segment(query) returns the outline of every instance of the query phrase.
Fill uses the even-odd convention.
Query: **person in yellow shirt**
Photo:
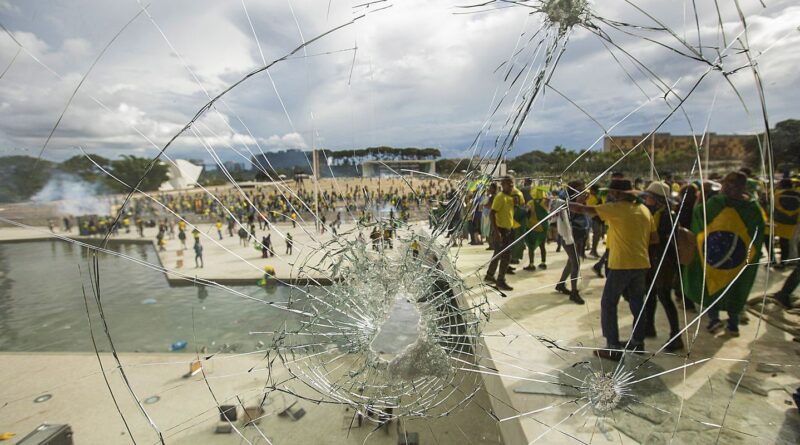
[[[627,179],[613,179],[608,188],[609,195],[613,198],[613,202],[592,207],[570,202],[570,210],[600,217],[608,226],[608,237],[607,241],[609,256],[607,278],[601,299],[601,320],[602,332],[607,341],[606,349],[595,350],[595,355],[602,358],[621,360],[623,346],[620,342],[617,314],[617,307],[621,296],[625,294],[634,319],[632,336],[628,346],[635,351],[643,351],[646,325],[643,315],[644,298],[647,291],[646,275],[650,267],[649,245],[659,241],[653,217],[645,205],[638,202],[631,181]]]
[[[221,220],[218,219],[215,224],[216,229],[218,234],[219,240],[221,240],[223,239],[222,232],[222,228],[223,226]]]
[[[491,204],[490,219],[491,228],[490,235],[493,240],[494,252],[484,280],[488,282],[494,282],[499,290],[514,290],[506,283],[505,278],[511,259],[510,247],[513,241],[512,231],[515,225],[514,212],[518,197],[514,192],[513,177],[506,176],[501,179],[501,191],[496,194]],[[497,279],[494,275],[497,270]]]

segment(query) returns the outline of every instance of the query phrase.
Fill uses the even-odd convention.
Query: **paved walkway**
[[[684,351],[674,354],[661,353],[647,362],[648,355],[631,357],[627,369],[636,369],[637,380],[667,372],[631,387],[631,395],[640,403],[633,403],[603,419],[587,409],[578,409],[586,402],[568,403],[578,395],[557,386],[562,383],[575,384],[580,382],[564,373],[580,378],[586,375],[572,367],[578,362],[589,362],[594,370],[613,371],[615,363],[594,358],[591,349],[606,346],[600,331],[599,304],[604,280],[596,277],[591,269],[591,259],[582,265],[580,288],[586,304],[580,307],[569,301],[567,296],[553,291],[567,257],[550,250],[548,254],[548,270],[532,272],[519,270],[507,280],[514,289],[505,298],[491,291],[488,298],[495,308],[483,330],[489,365],[498,370],[500,383],[486,381],[497,396],[507,398],[514,409],[495,404],[501,417],[536,411],[548,406],[561,405],[522,418],[523,438],[509,440],[516,431],[505,422],[500,424],[508,443],[526,443],[545,433],[544,443],[573,443],[575,438],[586,443],[669,443],[675,430],[675,443],[715,443],[719,429],[702,423],[721,424],[725,416],[720,443],[800,443],[800,415],[790,402],[792,393],[800,384],[800,343],[792,342],[792,336],[750,314],[749,324],[742,326],[740,338],[714,337],[705,332],[706,317],[692,326],[684,337],[686,343],[698,333],[689,355]],[[471,273],[487,261],[490,253],[482,246],[465,246],[459,253],[458,268],[471,284],[478,285],[485,271]],[[658,338],[647,340],[647,351],[655,351],[667,340],[668,328],[663,310],[659,307],[656,314]],[[620,331],[623,338],[629,336],[632,318],[623,300],[619,307]],[[771,271],[767,288],[772,292],[776,291],[788,273]],[[766,268],[761,267],[754,295],[765,292]],[[682,327],[697,318],[696,312],[680,314]],[[558,350],[547,340],[553,340],[568,351]],[[731,399],[737,380],[740,385]]]
[[[376,432],[376,424],[365,421],[360,428],[353,420],[353,411],[336,404],[319,404],[293,396],[319,397],[297,380],[288,380],[289,375],[277,359],[268,373],[263,354],[221,355],[204,363],[207,379],[202,373],[183,379],[196,355],[178,353],[173,354],[121,354],[120,358],[133,391],[168,444],[290,444],[361,444],[392,445],[398,443],[397,422]],[[133,444],[108,390],[95,354],[21,353],[0,353],[0,430],[15,433],[12,444],[43,422],[69,424],[73,430],[75,444]],[[488,396],[483,391],[467,407],[451,416],[437,419],[403,421],[402,430],[418,433],[422,444],[501,444],[496,423],[480,407],[489,405]],[[136,404],[109,354],[102,354],[102,359],[110,385],[125,419],[138,444],[160,444],[157,434]],[[241,433],[215,434],[214,429],[220,424],[218,405],[238,405],[238,420],[232,423]],[[265,386],[274,383],[287,394],[276,390],[268,395],[258,427],[244,425],[244,408],[261,404]],[[307,413],[297,421],[278,414],[294,402]],[[52,398],[37,404],[33,399],[46,394]]]
[[[224,227],[221,240],[213,224],[198,224],[203,252],[204,264],[202,268],[196,267],[191,233],[187,233],[185,248],[176,237],[167,240],[164,251],[159,251],[158,255],[170,285],[190,285],[192,279],[197,278],[228,285],[253,285],[264,276],[264,267],[269,266],[275,269],[274,277],[276,281],[288,283],[310,279],[326,284],[326,275],[303,266],[308,265],[326,265],[323,246],[334,237],[329,229],[325,234],[318,232],[312,227],[298,225],[294,228],[291,223],[276,223],[271,230],[256,230],[255,237],[243,245],[235,231],[232,238]],[[0,242],[16,242],[47,239],[57,236],[85,243],[96,244],[103,238],[77,236],[76,232],[69,233],[57,230],[53,234],[46,228],[0,227]],[[142,242],[155,244],[157,228],[145,228],[143,238],[133,230],[129,233],[122,232],[110,238],[111,242]],[[276,256],[263,259],[259,245],[257,250],[254,241],[270,233]],[[354,224],[343,224],[339,232],[348,233],[347,238],[353,240],[357,235]],[[293,238],[292,254],[287,253],[285,238],[289,233]],[[364,237],[368,239],[370,230],[363,230]]]

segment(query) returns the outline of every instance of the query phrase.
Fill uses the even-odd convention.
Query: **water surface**
[[[269,301],[284,302],[289,298],[290,288],[277,286],[263,288],[255,286],[235,287],[236,291],[251,297],[256,301],[214,287],[169,287],[163,273],[110,254],[100,254],[100,294],[106,320],[116,349],[121,352],[166,352],[174,342],[187,341],[186,351],[193,351],[204,346],[215,352],[227,344],[229,349],[240,352],[251,351],[259,347],[259,341],[269,344],[272,337],[264,334],[250,335],[251,331],[268,331],[280,329],[286,321],[290,326],[297,321],[290,313],[264,303]],[[86,249],[67,242],[54,240],[17,243],[0,243],[0,271],[5,278],[0,278],[0,351],[56,351],[60,352],[93,351],[82,285],[89,300],[89,311],[100,351],[110,350],[94,300],[88,271],[90,256]],[[155,250],[150,244],[118,244],[109,248],[131,257],[160,266]]]

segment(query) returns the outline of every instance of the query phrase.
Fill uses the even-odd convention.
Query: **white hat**
[[[653,181],[647,188],[643,193],[652,195],[652,196],[664,199],[665,200],[671,200],[672,190],[669,185],[662,181]]]

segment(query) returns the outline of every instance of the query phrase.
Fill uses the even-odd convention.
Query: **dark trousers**
[[[608,262],[609,252],[607,248],[604,253],[593,267],[602,270],[604,267],[607,274],[609,270],[608,267]]]
[[[769,258],[769,263],[775,263],[776,259],[774,250],[772,250],[770,250],[770,243],[773,239],[773,237],[768,234],[764,236],[764,248],[767,253],[767,257]],[[773,249],[776,247],[772,246]]]
[[[670,338],[675,336],[680,330],[677,308],[671,298],[672,285],[674,278],[675,265],[671,265],[664,263],[657,276],[652,268],[647,275],[647,282],[654,282],[653,290],[645,304],[645,309],[646,333],[655,332],[655,326],[654,321],[657,305],[656,300],[660,302],[666,314],[670,328]]]
[[[644,296],[647,290],[646,283],[646,276],[649,269],[632,269],[628,270],[616,269],[608,269],[606,281],[601,299],[601,320],[602,332],[607,341],[607,347],[616,349],[620,347],[617,307],[621,296],[625,296],[628,301],[631,313],[634,317],[634,328],[630,344],[636,346],[644,344],[645,324],[644,319],[637,323],[640,313],[642,313]]]
[[[500,235],[499,239],[496,239],[494,247],[493,257],[489,265],[487,272],[487,276],[494,276],[496,271],[497,271],[497,282],[505,282],[505,275],[510,263],[511,257],[511,249],[507,248],[512,244],[513,240],[512,229],[498,228],[497,229]],[[499,272],[498,270],[498,263],[499,265]]]
[[[539,246],[541,261],[542,265],[546,263],[546,245],[547,241],[543,241]]]
[[[560,280],[560,284],[566,282],[568,275],[570,278],[570,286],[572,291],[577,291],[577,286],[580,264],[580,257],[583,251],[583,248],[585,244],[585,238],[575,238],[574,244],[568,245],[564,245],[564,249],[568,256],[568,260],[562,272]]]
[[[778,295],[784,295],[788,297],[795,291],[800,283],[800,264],[794,268],[792,273],[788,276],[781,289],[778,293]]]
[[[604,223],[600,219],[595,217],[596,218],[592,218],[592,235],[591,250],[591,254],[598,256],[597,248],[602,237],[604,235],[605,227]]]
[[[779,244],[781,252],[781,263],[785,263],[787,261],[791,259],[790,246],[791,240],[786,238],[779,237]]]

